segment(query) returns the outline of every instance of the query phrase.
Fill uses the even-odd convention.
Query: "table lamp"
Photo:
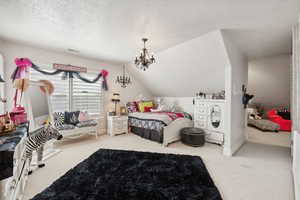
[[[117,107],[116,109],[117,105],[117,103],[120,102],[120,94],[118,93],[113,93],[112,100],[111,98],[112,102],[116,103],[115,104],[115,110],[114,114],[116,115],[117,113],[117,109],[116,111]]]

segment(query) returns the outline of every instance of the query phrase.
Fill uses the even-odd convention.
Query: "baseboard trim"
[[[245,141],[246,140],[242,141],[238,144],[231,148],[227,146],[225,147],[224,145],[223,154],[223,155],[228,156],[232,156],[236,153],[237,153],[240,148],[244,145]]]
[[[295,200],[300,200],[300,183],[297,177],[297,173],[295,168],[294,167],[293,172],[294,186]]]

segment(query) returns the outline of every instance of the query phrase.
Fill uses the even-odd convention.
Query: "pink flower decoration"
[[[108,71],[105,70],[101,70],[100,74],[101,73],[103,77],[102,87],[107,91],[108,89],[107,79],[106,78],[108,75],[109,74]]]
[[[103,69],[103,71],[102,69],[100,73],[102,74],[103,78],[106,78],[108,76],[109,72],[108,71]]]
[[[16,58],[15,60],[15,64],[19,67],[31,67],[32,66],[32,62],[27,58]]]
[[[14,78],[16,79],[20,79],[25,78],[27,69],[27,67],[31,67],[32,66],[32,62],[27,58],[16,58],[15,61],[16,66],[17,64],[18,69]]]

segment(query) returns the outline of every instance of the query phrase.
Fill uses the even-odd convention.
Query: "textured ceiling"
[[[155,52],[165,49],[217,29],[225,29],[230,32],[245,53],[251,58],[284,53],[288,53],[291,48],[291,26],[296,23],[300,7],[300,0],[253,0],[249,1],[237,0],[191,0],[187,1],[179,0],[93,0],[86,1],[79,0],[0,0],[0,38],[8,39],[42,47],[63,50],[70,48],[79,50],[81,55],[121,62],[131,61],[142,45],[140,39],[145,36],[150,38],[149,46]]]

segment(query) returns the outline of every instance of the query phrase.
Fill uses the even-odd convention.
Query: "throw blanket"
[[[179,118],[186,118],[192,120],[192,116],[187,113],[171,112],[146,112],[142,113],[140,112],[136,112],[134,113],[130,113],[129,116],[129,126],[133,126],[141,128],[149,129],[154,130],[161,132],[164,126],[167,126],[175,120]]]
[[[14,168],[14,155],[17,145],[21,142],[22,138],[27,136],[27,127],[21,127],[17,129],[17,130],[10,134],[5,136],[0,136],[0,180],[2,180],[10,177],[13,176]],[[1,194],[0,197],[1,199]]]

